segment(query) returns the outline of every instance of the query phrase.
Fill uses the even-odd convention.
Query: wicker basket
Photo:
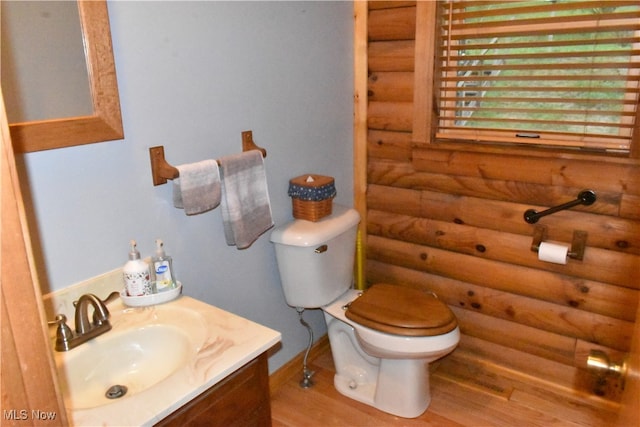
[[[332,199],[328,199],[320,201],[307,201],[295,198],[292,198],[293,216],[297,219],[302,219],[315,222],[331,214],[332,212]]]
[[[315,222],[331,214],[333,199],[335,195],[334,179],[331,177],[309,174],[290,179],[290,185],[289,194],[292,198],[293,217],[297,219],[302,219]],[[309,177],[313,178],[312,182],[307,181]],[[315,200],[318,198],[322,198],[322,200]],[[301,194],[301,190],[306,194]]]

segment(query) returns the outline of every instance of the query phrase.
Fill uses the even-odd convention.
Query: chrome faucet
[[[113,295],[118,293],[113,293],[104,301],[93,294],[84,294],[74,303],[75,307],[75,321],[76,331],[74,335],[66,323],[67,317],[62,314],[56,316],[55,321],[49,323],[58,325],[56,336],[56,340],[55,351],[67,351],[76,347],[110,330],[111,326],[109,319],[110,314],[105,304],[112,299]],[[92,321],[89,320],[89,306],[93,306],[93,316]]]

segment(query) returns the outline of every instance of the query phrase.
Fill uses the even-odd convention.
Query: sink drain
[[[112,385],[105,393],[106,398],[111,399],[117,399],[123,396],[127,393],[128,389],[126,386],[122,385]]]

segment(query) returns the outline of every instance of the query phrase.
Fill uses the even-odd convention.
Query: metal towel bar
[[[541,217],[563,210],[582,204],[585,205],[592,205],[596,200],[596,193],[591,190],[583,190],[578,195],[577,199],[545,210],[540,212],[538,212],[533,209],[526,210],[524,214],[524,220],[528,223],[533,224],[537,222]]]

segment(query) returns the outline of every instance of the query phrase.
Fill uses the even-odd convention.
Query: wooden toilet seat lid
[[[352,301],[345,314],[347,318],[372,329],[387,333],[404,336],[432,336],[445,334],[453,330],[457,325],[456,319],[449,307],[432,294],[402,286],[386,284],[375,284],[370,287],[358,298]]]

